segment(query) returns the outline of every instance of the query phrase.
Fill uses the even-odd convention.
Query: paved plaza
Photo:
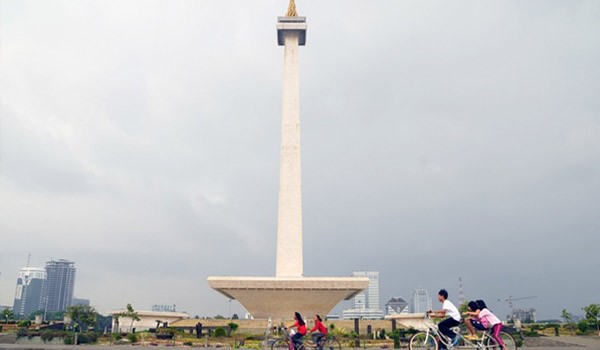
[[[161,349],[163,350],[176,348],[181,349],[192,348],[189,346],[171,346],[115,345],[111,346],[89,345],[42,345],[20,344],[0,344],[0,349],[36,350],[71,350],[75,349],[84,350],[109,349],[118,350],[130,350],[151,348],[152,349]],[[575,337],[566,336],[557,338],[551,337],[543,337],[545,345],[533,346],[525,346],[518,349],[533,350],[569,350],[600,349],[600,337],[596,336],[584,337]],[[207,349],[230,349],[222,347],[208,347]],[[532,345],[534,345],[536,341],[531,341]],[[469,349],[467,348],[457,348],[460,349]],[[406,350],[406,347],[401,348]]]

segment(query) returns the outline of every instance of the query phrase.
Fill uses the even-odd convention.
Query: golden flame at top
[[[288,7],[288,9],[286,15],[288,17],[297,17],[298,15],[296,8],[295,2],[294,0],[290,0]]]

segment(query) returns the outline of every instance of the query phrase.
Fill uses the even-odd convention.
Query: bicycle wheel
[[[438,350],[438,345],[436,341],[432,335],[424,332],[420,332],[413,335],[410,340],[409,345],[410,350],[418,349],[433,350]]]
[[[515,350],[516,348],[516,343],[513,337],[508,333],[504,332],[500,332],[499,335],[505,346],[504,350]],[[494,350],[502,350],[502,348],[491,335],[488,335],[485,344],[487,348],[487,349]]]
[[[325,350],[341,350],[341,344],[337,339],[333,338],[329,338],[324,341],[323,348]]]
[[[286,339],[278,339],[271,345],[271,349],[274,350],[289,350],[290,348],[290,341]]]

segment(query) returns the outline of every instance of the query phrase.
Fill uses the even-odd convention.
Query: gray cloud
[[[305,249],[305,272],[309,275],[346,275],[356,269],[381,270],[382,296],[409,295],[420,282],[432,293],[445,286],[457,300],[458,276],[462,276],[467,297],[488,299],[500,313],[507,308],[494,300],[515,296],[539,295],[521,305],[537,307],[539,318],[557,318],[564,307],[577,314],[581,307],[596,301],[598,282],[590,278],[599,268],[596,256],[600,191],[599,46],[597,41],[599,5],[592,1],[554,2],[465,2],[460,4],[339,1],[297,3],[309,23],[307,46],[300,49]],[[174,302],[194,315],[226,314],[228,301],[208,288],[205,280],[208,275],[273,275],[274,269],[282,65],[282,51],[275,43],[275,20],[284,10],[286,2],[201,1],[91,2],[2,2],[0,68],[0,228],[4,246],[12,247],[0,256],[0,304],[11,304],[16,275],[30,251],[34,266],[56,257],[76,260],[78,270],[76,296],[89,298],[102,312],[130,302],[140,310],[158,302]]]

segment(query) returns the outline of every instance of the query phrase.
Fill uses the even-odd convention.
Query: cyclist
[[[500,336],[500,332],[503,326],[502,321],[487,308],[487,306],[483,300],[478,300],[476,301],[480,308],[478,315],[479,320],[483,326],[490,330],[491,336],[504,350],[506,347],[504,343]]]
[[[292,327],[296,327],[297,331],[291,338],[292,344],[293,344],[295,349],[299,348],[302,344],[302,340],[303,336],[307,333],[307,328],[305,323],[300,313],[296,311],[294,316],[295,322]]]
[[[450,329],[459,325],[461,318],[460,313],[456,307],[448,298],[448,293],[445,289],[441,289],[438,293],[438,299],[442,304],[442,309],[433,311],[434,310],[430,310],[426,313],[432,317],[437,317],[442,318],[446,316],[450,316],[438,324],[438,328],[441,333],[453,341],[457,334]],[[439,341],[440,349],[443,350],[447,348],[443,341]]]
[[[463,313],[463,316],[468,316],[465,320],[465,324],[469,332],[469,335],[466,335],[465,338],[471,340],[477,340],[478,338],[476,330],[486,330],[486,327],[483,326],[479,318],[479,314],[481,310],[480,305],[474,301],[470,301],[467,306],[469,311]]]
[[[314,327],[310,330],[314,344],[316,345],[318,350],[323,350],[322,346],[323,345],[319,343],[323,337],[325,337],[327,333],[327,328],[323,325],[321,317],[317,314],[315,314],[314,320],[315,324]]]

